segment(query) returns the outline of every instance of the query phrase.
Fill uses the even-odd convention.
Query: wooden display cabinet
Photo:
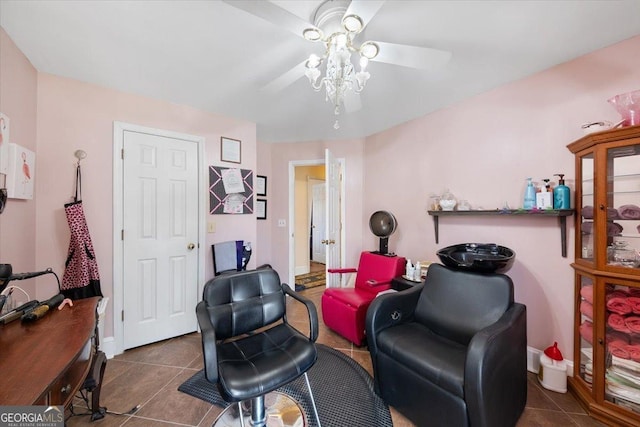
[[[572,265],[575,271],[575,307],[574,376],[569,379],[569,388],[583,404],[591,416],[610,425],[640,426],[640,257],[640,125],[590,134],[568,145],[569,150],[575,154],[576,174],[575,198],[576,224],[575,261]]]

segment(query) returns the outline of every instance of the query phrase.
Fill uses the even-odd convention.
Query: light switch
[[[213,221],[209,221],[211,222],[207,222],[207,232],[210,233],[215,233],[215,222]]]
[[[279,219],[278,222],[278,227],[285,227],[286,225],[286,220],[284,219]]]

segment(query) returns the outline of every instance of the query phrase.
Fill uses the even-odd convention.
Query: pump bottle
[[[527,178],[528,181],[527,186],[525,189],[524,198],[523,208],[527,210],[533,209],[536,204],[536,190],[532,182],[532,178]]]
[[[554,199],[553,205],[554,209],[570,209],[570,192],[569,187],[565,185],[564,174],[556,174],[553,176],[559,176],[559,185],[556,186],[553,191]]]

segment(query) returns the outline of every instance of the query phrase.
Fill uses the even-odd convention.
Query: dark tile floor
[[[109,412],[126,413],[139,404],[141,408],[132,415],[117,415],[110,413],[102,420],[93,423],[87,415],[73,416],[68,421],[68,426],[167,426],[173,425],[192,426],[211,426],[221,409],[177,391],[179,385],[202,368],[201,344],[199,334],[188,335],[130,350],[108,361],[101,396],[101,405],[107,407]],[[529,373],[527,406],[516,427],[531,426],[565,427],[570,426],[599,426],[603,425],[588,417],[571,394],[561,394],[549,391],[540,386],[534,374]],[[321,319],[320,298],[323,286],[304,291],[304,295],[312,299],[318,308],[320,319],[320,330],[318,342],[337,349],[355,359],[372,374],[371,362],[366,348],[358,348],[325,327]],[[296,327],[305,328],[306,313],[300,304],[292,304],[288,312],[288,318]],[[394,427],[410,427],[414,425],[391,407]],[[82,407],[82,401],[78,400],[74,408],[77,413],[87,412]],[[348,427],[344,426],[324,426],[329,427]]]

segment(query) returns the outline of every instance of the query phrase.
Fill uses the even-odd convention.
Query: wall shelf
[[[566,217],[573,215],[574,209],[550,209],[542,210],[536,209],[532,210],[516,209],[496,209],[492,210],[447,211],[439,210],[429,210],[428,214],[433,217],[436,244],[439,243],[439,216],[505,216],[544,217],[558,217],[561,234],[561,249],[563,258],[567,256],[566,237]]]

